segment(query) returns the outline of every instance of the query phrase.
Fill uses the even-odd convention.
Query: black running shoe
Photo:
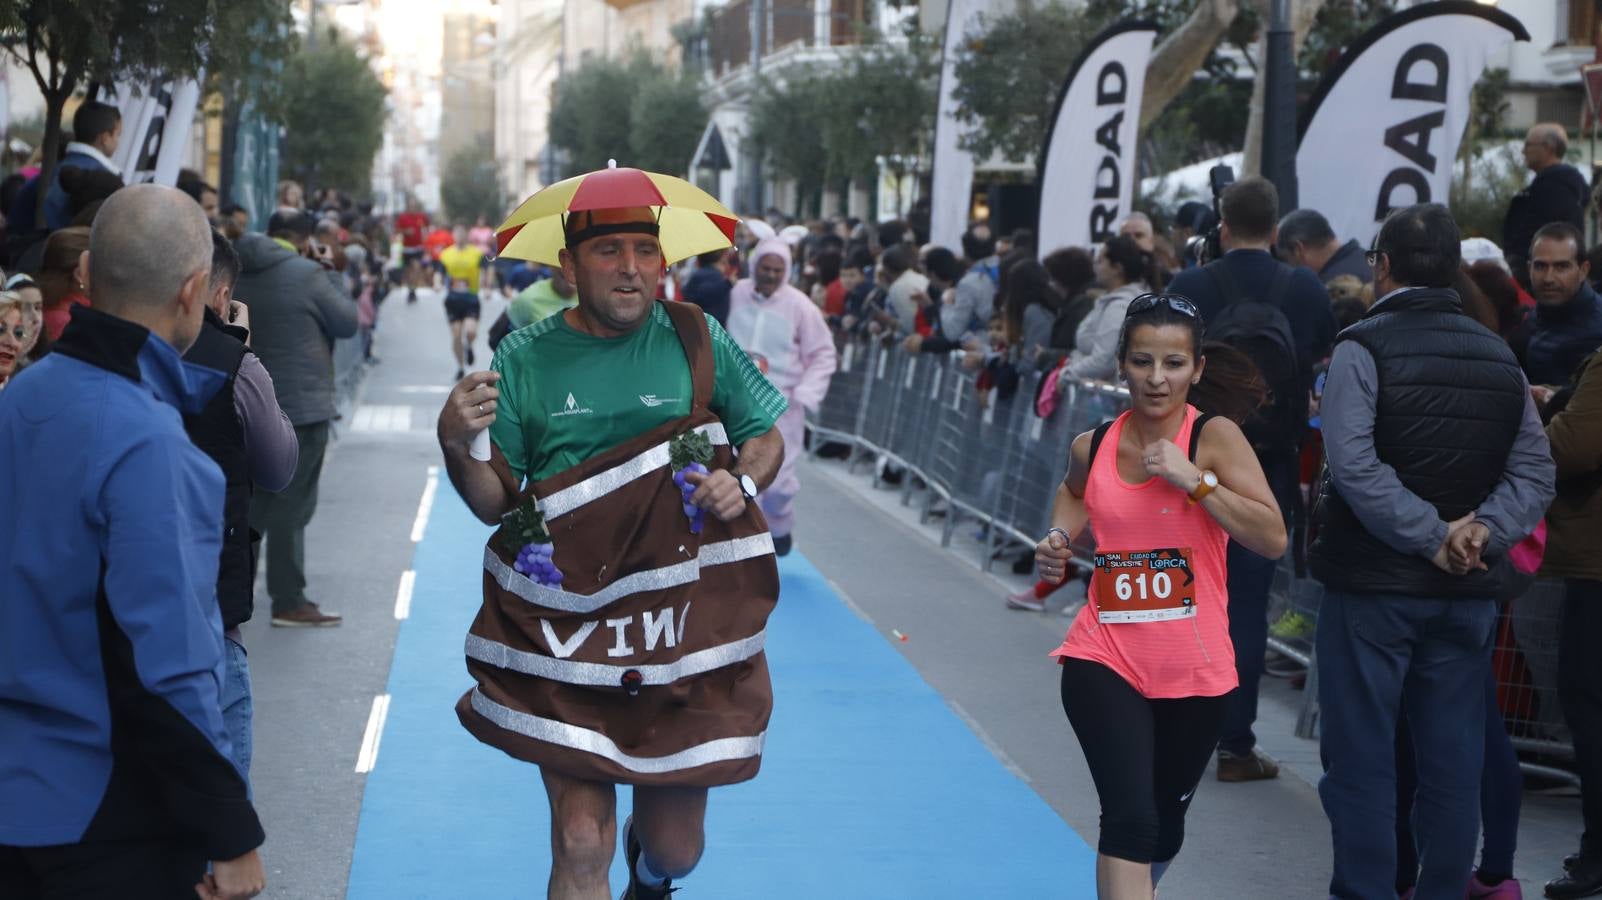
[[[465,357],[467,365],[471,366],[475,364],[475,354],[472,346],[468,345],[465,350]]]
[[[408,295],[407,302],[410,304],[417,302],[417,293],[415,287],[408,289]]]
[[[465,375],[464,370],[459,368],[456,372],[455,377],[455,381],[461,381]]]
[[[776,556],[781,557],[787,556],[791,552],[793,540],[791,535],[775,536],[773,540]]]
[[[620,900],[665,900],[678,890],[671,886],[671,878],[658,887],[653,887],[642,884],[637,877],[637,864],[642,852],[642,848],[634,833],[631,814],[624,825],[625,855],[629,882]]]

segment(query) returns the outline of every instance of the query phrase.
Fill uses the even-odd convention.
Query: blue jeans
[[[232,760],[249,787],[249,772],[252,748],[252,722],[253,710],[249,667],[245,648],[230,638],[224,638],[226,661],[221,696],[221,711],[232,748]]]
[[[1481,872],[1503,876],[1512,876],[1522,800],[1523,777],[1516,751],[1507,732],[1503,714],[1498,704],[1495,669],[1487,666],[1485,676],[1485,755],[1481,784],[1481,812],[1484,836],[1479,868]],[[1397,894],[1416,884],[1418,858],[1411,822],[1417,786],[1416,762],[1405,710],[1398,731],[1397,753],[1398,773],[1398,811],[1397,834],[1398,855]]]
[[[1413,819],[1421,866],[1415,900],[1459,900],[1464,896],[1474,859],[1480,821],[1480,786],[1485,750],[1485,677],[1489,666],[1496,611],[1493,599],[1445,599],[1391,595],[1361,595],[1329,590],[1320,611],[1316,636],[1322,756],[1326,767],[1318,789],[1331,826],[1334,868],[1330,897],[1357,900],[1394,896],[1397,861],[1395,830],[1397,779],[1395,752],[1396,727],[1404,696],[1418,767],[1418,787]]]
[[[1227,552],[1229,629],[1234,650],[1239,686],[1227,696],[1219,750],[1242,756],[1250,754],[1257,741],[1252,729],[1257,713],[1260,681],[1263,673],[1268,632],[1267,607],[1278,561],[1261,556],[1230,540]]]

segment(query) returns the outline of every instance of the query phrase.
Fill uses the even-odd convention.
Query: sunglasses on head
[[[1160,293],[1145,293],[1131,301],[1127,309],[1126,316],[1142,313],[1163,305],[1177,313],[1194,318],[1200,318],[1199,311],[1191,300],[1181,295]]]

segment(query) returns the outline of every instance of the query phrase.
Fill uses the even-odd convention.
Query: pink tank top
[[[1078,613],[1061,646],[1050,655],[1099,662],[1117,673],[1143,696],[1154,699],[1223,695],[1238,684],[1227,613],[1227,533],[1200,504],[1191,504],[1185,493],[1157,477],[1136,485],[1126,483],[1117,472],[1117,449],[1130,414],[1126,411],[1109,430],[1091,466],[1084,498],[1099,552],[1135,553],[1166,548],[1190,548],[1195,580],[1195,615],[1160,621],[1105,623],[1099,620],[1100,596],[1093,588],[1090,602]],[[1186,449],[1198,410],[1190,406],[1174,443]]]

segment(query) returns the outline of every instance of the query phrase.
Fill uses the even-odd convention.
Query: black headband
[[[567,230],[567,226],[574,220],[571,215],[564,224],[566,247],[574,250],[585,241],[604,236],[623,233],[646,234],[654,237],[659,236],[660,227],[656,222],[594,223],[592,214],[589,218],[590,224],[575,230]]]

